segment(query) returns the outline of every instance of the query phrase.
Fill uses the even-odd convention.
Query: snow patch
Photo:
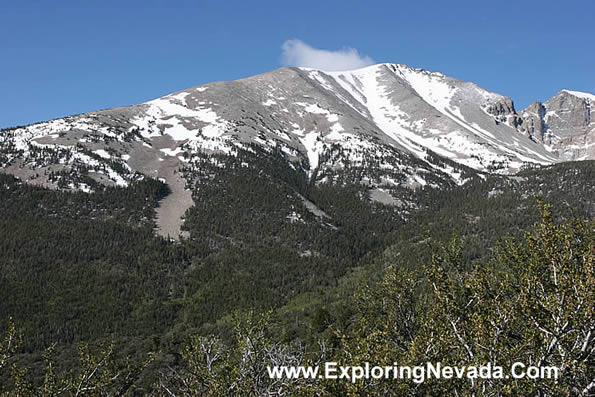
[[[105,159],[109,159],[111,158],[110,154],[106,151],[102,149],[98,149],[100,150],[95,150],[94,153],[101,157]]]
[[[573,91],[564,89],[563,91],[574,96],[578,97],[582,99],[587,99],[587,100],[595,102],[595,95],[588,93],[577,91]]]

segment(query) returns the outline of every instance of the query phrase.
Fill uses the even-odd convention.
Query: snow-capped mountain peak
[[[317,183],[331,180],[341,170],[357,169],[362,182],[376,189],[400,187],[438,186],[442,183],[465,183],[466,167],[484,172],[514,173],[526,164],[544,165],[566,160],[595,158],[592,94],[564,90],[544,103],[536,103],[517,114],[511,99],[485,90],[473,83],[461,81],[442,74],[400,64],[385,63],[350,71],[330,72],[305,68],[285,68],[235,81],[210,83],[178,92],[138,105],[88,113],[3,131],[0,135],[0,167],[26,180],[43,185],[87,189],[90,179],[105,184],[123,185],[142,176],[162,178],[189,203],[193,202],[184,187],[188,181],[183,170],[196,169],[204,159],[225,166],[212,154],[235,155],[241,151],[252,152],[257,149],[281,155],[295,168],[302,168]]]

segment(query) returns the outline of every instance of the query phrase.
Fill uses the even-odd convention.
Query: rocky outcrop
[[[535,102],[519,113],[517,125],[517,129],[526,136],[535,142],[542,144],[544,143],[544,135],[546,131],[546,127],[544,118],[545,116],[545,108],[541,102]]]
[[[516,128],[518,123],[518,118],[514,106],[512,99],[505,97],[503,99],[498,101],[494,103],[490,103],[485,109],[487,113],[493,115],[496,123],[505,123],[509,125],[514,128]]]
[[[595,96],[585,93],[563,90],[544,103],[537,102],[532,104],[524,110],[519,113],[519,124],[517,129],[532,140],[542,144],[551,152],[556,154],[563,161],[589,159],[595,158],[595,125],[592,121],[595,116]]]

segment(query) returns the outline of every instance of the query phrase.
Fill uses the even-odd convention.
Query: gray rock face
[[[517,128],[524,134],[537,143],[544,144],[544,135],[546,131],[544,119],[545,115],[545,108],[541,102],[535,102],[530,105],[520,114],[519,121],[517,124]]]
[[[543,144],[546,149],[557,156],[561,161],[595,159],[595,124],[592,120],[595,116],[595,96],[585,93],[563,90],[544,103],[536,102],[519,113],[520,122],[518,127],[520,131],[534,141]]]
[[[486,107],[486,111],[490,114],[496,116],[510,116],[515,114],[514,104],[510,98],[503,98],[503,100],[489,105]],[[506,121],[505,119],[501,119],[501,121]]]

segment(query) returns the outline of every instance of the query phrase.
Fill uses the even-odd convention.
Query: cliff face
[[[545,108],[541,102],[534,102],[521,112],[519,113],[518,122],[518,130],[535,142],[543,144],[544,143],[545,123],[544,124]]]
[[[519,113],[518,130],[535,142],[543,144],[546,149],[556,154],[562,161],[590,159],[595,158],[595,125],[592,121],[595,116],[595,96],[584,93],[563,90],[544,103],[536,102]]]

